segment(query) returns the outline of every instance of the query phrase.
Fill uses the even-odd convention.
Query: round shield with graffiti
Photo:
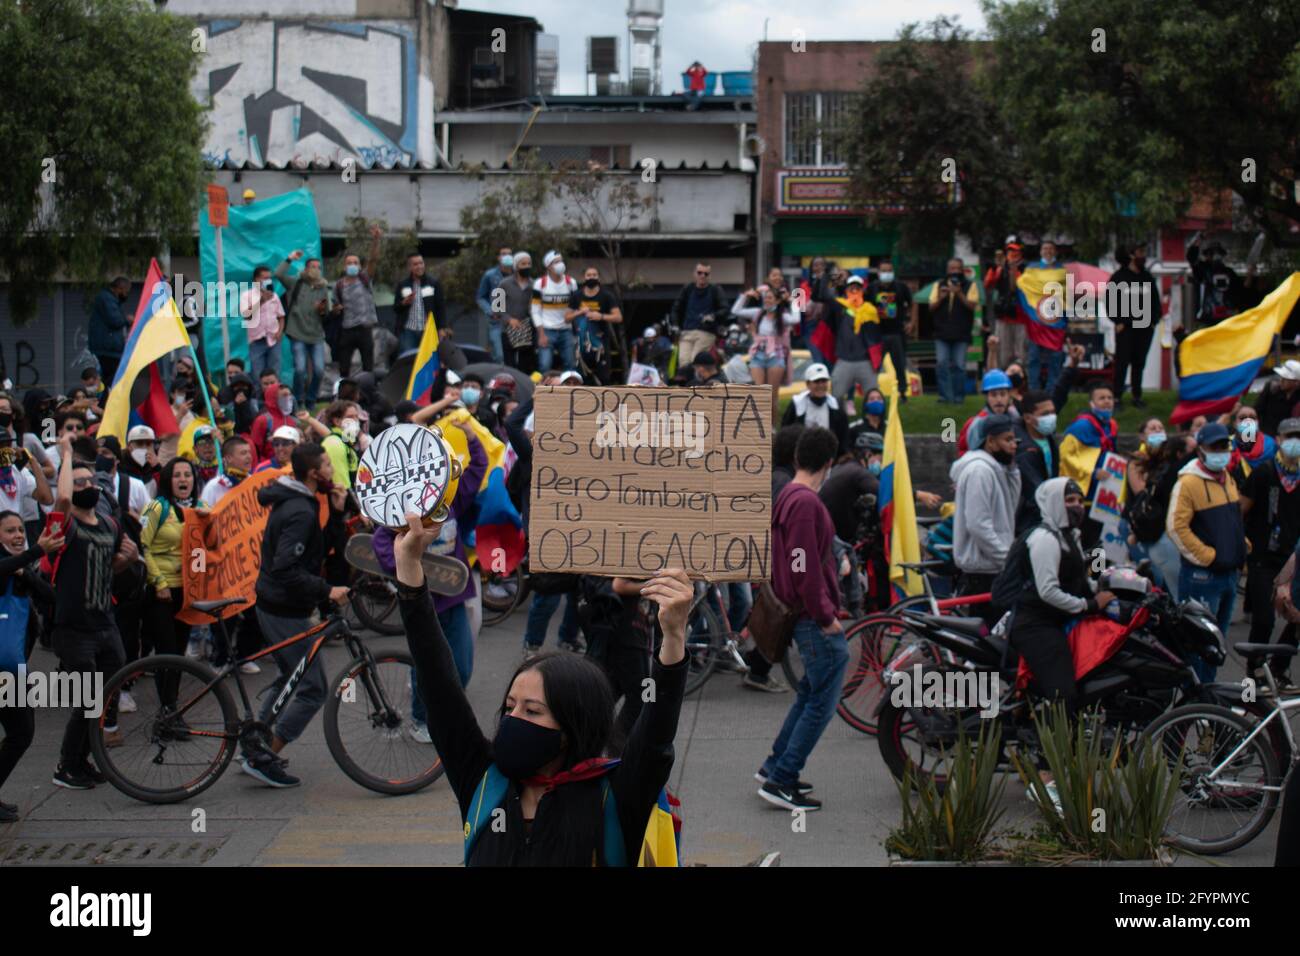
[[[393,528],[406,527],[405,515],[410,512],[418,513],[428,522],[445,520],[461,471],[461,463],[438,429],[411,424],[398,424],[386,429],[373,439],[361,457],[353,489],[363,514],[378,524]]]

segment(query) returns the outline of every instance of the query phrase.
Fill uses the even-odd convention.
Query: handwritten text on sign
[[[724,385],[704,388],[637,388],[541,387],[535,393],[532,479],[529,528],[530,570],[644,577],[663,567],[683,567],[693,577],[722,581],[765,580],[771,575],[770,391],[767,386]]]

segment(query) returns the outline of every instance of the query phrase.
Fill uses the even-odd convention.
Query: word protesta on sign
[[[541,387],[535,393],[532,478],[529,521],[530,569],[535,572],[567,572],[643,578],[664,567],[682,567],[692,577],[720,581],[767,580],[771,569],[771,458],[770,391],[768,386],[721,385],[701,388]]]

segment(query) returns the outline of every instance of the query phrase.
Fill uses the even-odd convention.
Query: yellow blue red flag
[[[890,357],[886,355],[878,385],[889,401],[889,406],[877,501],[890,569],[890,580],[897,598],[924,593],[923,584],[917,572],[902,567],[902,563],[916,563],[920,561],[920,546],[916,520],[915,501],[904,435],[901,423],[896,378]]]
[[[427,314],[425,327],[412,369],[405,397],[423,406],[431,403],[431,393],[439,367],[439,359],[438,355],[439,339],[433,313]]]

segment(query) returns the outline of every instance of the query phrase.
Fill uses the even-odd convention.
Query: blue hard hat
[[[1001,389],[1011,390],[1012,386],[1010,379],[1004,371],[997,369],[992,369],[985,374],[981,383],[981,391],[986,393],[992,390]]]

